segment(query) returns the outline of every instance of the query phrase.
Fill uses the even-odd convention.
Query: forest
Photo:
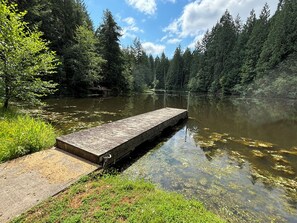
[[[205,34],[202,40],[197,42],[194,51],[188,48],[184,49],[180,46],[176,48],[173,58],[168,58],[164,53],[154,58],[143,50],[140,39],[136,38],[131,46],[124,48],[120,44],[121,29],[108,9],[104,11],[101,24],[94,24],[99,27],[96,29],[90,18],[83,0],[9,0],[7,4],[15,4],[19,12],[25,11],[24,18],[28,29],[41,31],[43,40],[47,42],[50,50],[54,51],[57,62],[55,72],[40,78],[50,82],[57,87],[56,95],[77,96],[86,96],[92,88],[104,87],[117,94],[131,92],[140,92],[150,89],[175,90],[187,90],[206,94],[219,95],[236,95],[274,97],[297,98],[297,5],[295,0],[280,0],[275,15],[270,15],[269,5],[265,4],[259,16],[252,9],[250,15],[244,23],[239,16],[233,18],[227,10],[217,23],[209,30]]]

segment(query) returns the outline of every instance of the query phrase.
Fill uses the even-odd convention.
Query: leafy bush
[[[50,147],[54,145],[56,136],[54,128],[49,124],[39,119],[35,119],[27,115],[17,113],[11,110],[0,110],[0,162],[6,161],[15,158],[31,153]]]

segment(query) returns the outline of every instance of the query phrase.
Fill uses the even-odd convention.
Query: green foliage
[[[140,40],[136,38],[132,46],[125,49],[120,48],[121,29],[116,22],[109,10],[104,11],[103,21],[94,34],[93,25],[82,0],[51,0],[47,1],[35,0],[7,0],[18,4],[20,11],[26,10],[27,14],[21,12],[19,22],[24,18],[28,23],[22,23],[32,29],[37,27],[45,34],[41,37],[50,41],[49,48],[56,51],[61,63],[57,70],[58,74],[53,77],[47,77],[48,72],[39,72],[38,80],[53,80],[59,84],[61,94],[75,94],[85,93],[89,87],[101,85],[114,90],[119,93],[130,91],[142,91],[147,88],[184,90],[188,88],[192,91],[214,94],[250,94],[258,79],[265,80],[271,76],[272,83],[276,74],[272,71],[297,51],[296,45],[297,35],[296,27],[297,23],[296,5],[294,0],[280,0],[276,13],[270,18],[269,6],[265,4],[258,18],[253,9],[246,22],[242,25],[239,17],[233,19],[228,10],[223,14],[220,20],[211,30],[207,31],[202,40],[198,42],[193,52],[188,49],[184,51],[178,46],[173,57],[170,61],[163,52],[160,57],[154,58],[144,52]],[[1,72],[0,94],[5,95],[11,88],[5,88],[5,83],[9,83],[10,79],[4,77]],[[18,98],[36,98],[35,95],[23,93],[29,86],[25,86],[21,89],[17,89]],[[23,59],[14,58],[19,66],[23,66],[22,63],[30,64],[31,60],[28,54],[23,54]],[[277,85],[271,84],[271,91],[283,91],[282,87],[286,86],[280,79]],[[49,90],[48,86],[42,86],[44,82],[40,81],[38,88]],[[285,71],[280,74],[281,79],[286,76]],[[40,40],[41,36],[36,34],[36,38]],[[1,6],[6,1],[1,0]],[[10,6],[14,11],[16,6]],[[5,19],[5,15],[0,18]],[[24,31],[28,33],[26,27]]]
[[[153,83],[155,79],[155,74],[156,72],[155,67],[155,63],[154,59],[152,55],[151,54],[148,58],[148,65],[149,71],[146,76],[146,83],[148,83],[148,86],[152,88],[153,87]]]
[[[68,76],[72,76],[71,70],[64,66],[69,63],[69,54],[65,61],[65,54],[70,52],[73,44],[77,44],[76,37],[77,27],[82,26],[86,27],[90,30],[93,30],[93,25],[82,0],[50,0],[46,1],[40,0],[11,0],[9,1],[17,3],[20,11],[28,11],[24,18],[30,28],[34,28],[36,27],[44,34],[42,37],[50,42],[49,46],[51,50],[55,51],[61,63],[57,70],[57,75],[50,79],[59,84],[60,93],[70,93],[72,84],[68,83],[73,80]],[[77,55],[74,55],[74,60],[77,60]],[[84,63],[84,59],[78,63],[80,63],[80,64]]]
[[[98,52],[106,62],[102,67],[103,75],[102,84],[108,88],[112,88],[118,92],[127,90],[126,87],[127,85],[126,80],[123,74],[123,68],[124,62],[122,53],[120,48],[119,39],[121,35],[121,28],[118,26],[109,10],[104,11],[103,23],[99,27],[96,32],[96,36],[98,39]]]
[[[78,26],[85,26],[92,30],[93,25],[89,16],[86,9],[85,5],[82,0],[66,0],[62,1],[58,0],[50,0],[46,1],[38,0],[14,0],[12,1],[18,4],[18,8],[22,11],[26,10],[28,12],[24,19],[29,23],[30,27],[38,26],[38,27],[44,34],[45,39],[49,40],[51,43],[50,45],[52,50],[56,51],[58,55],[62,55],[65,49],[67,49],[73,42],[75,37],[75,33]]]
[[[128,79],[128,84],[132,83],[132,88],[129,88],[136,92],[142,92],[146,89],[150,87],[154,87],[155,83],[155,75],[156,71],[155,66],[155,61],[153,57],[151,55],[149,56],[145,53],[142,47],[140,40],[136,38],[133,43],[133,46],[131,46],[123,51],[124,54],[126,59],[126,63],[129,63],[125,66],[130,68],[126,70],[129,78]]]
[[[44,149],[44,148],[48,148],[54,145],[56,136],[54,129],[50,124],[48,124],[41,120],[32,118],[27,115],[19,114],[11,110],[1,109],[0,112],[0,142],[1,140],[0,149],[0,163],[2,162]]]
[[[295,1],[289,0],[285,0],[287,1],[282,1],[282,3],[279,7],[276,13],[271,20],[271,28],[266,41],[263,47],[257,66],[259,73],[264,74],[266,70],[272,69],[278,64],[285,59],[291,54],[297,51],[297,29],[296,31],[297,23],[297,6]]]
[[[53,93],[56,85],[51,81],[44,80],[47,75],[53,74],[57,64],[55,60],[55,53],[49,50],[47,43],[41,39],[42,33],[37,31],[32,31],[27,27],[27,23],[23,21],[25,13],[16,11],[16,5],[7,5],[7,1],[1,0],[0,5],[0,90],[2,98],[4,102],[4,107],[8,107],[9,101],[15,99],[36,103],[40,102],[39,98],[51,93]]]
[[[121,176],[113,175],[103,175],[103,176],[84,182],[79,183],[73,186],[68,190],[34,208],[25,214],[12,221],[15,222],[33,222],[37,221],[42,222],[99,222],[187,222],[224,222],[212,213],[206,210],[200,202],[193,200],[187,200],[182,196],[175,193],[171,193],[160,190],[150,183],[143,180],[130,180]]]
[[[173,59],[170,62],[170,63],[166,77],[165,88],[166,89],[170,90],[175,89],[182,89],[183,85],[183,62],[181,48],[180,46],[177,48],[176,48]]]
[[[248,84],[252,82],[256,76],[257,75],[256,68],[257,63],[260,57],[261,51],[262,53],[262,48],[269,32],[269,23],[268,19],[270,15],[269,8],[267,4],[266,3],[260,15],[260,18],[256,20],[252,30],[252,32],[246,45],[245,53],[245,57],[241,71],[242,84]]]
[[[201,92],[209,92],[213,94],[234,94],[266,96],[281,97],[295,97],[294,88],[296,73],[296,67],[291,57],[295,57],[297,50],[296,46],[297,34],[296,30],[297,20],[297,7],[294,1],[290,0],[282,0],[279,4],[278,9],[274,16],[270,17],[269,7],[266,3],[258,19],[253,9],[245,24],[242,26],[239,17],[234,21],[227,11],[222,17],[220,21],[212,30],[207,32],[201,42],[198,42],[194,51],[190,73],[190,80],[188,86],[190,90]],[[285,69],[283,64],[287,64],[290,69]]]
[[[232,54],[236,44],[238,33],[239,28],[227,10],[224,15],[221,17],[220,22],[213,27],[211,31],[206,33],[201,43],[197,43],[197,48],[195,52],[193,61],[198,64],[192,64],[192,71],[190,71],[192,79],[189,84],[189,89],[204,92],[210,92],[214,94],[226,91],[227,88],[229,88],[234,84],[230,82],[233,74],[229,72],[232,68],[233,61],[236,57],[235,53]]]
[[[275,98],[288,98],[297,99],[297,72],[296,74],[297,66],[297,53],[289,56],[286,60],[282,62],[273,70],[267,71],[267,75],[262,76],[258,78],[250,85],[245,93],[250,96],[255,96]]]
[[[73,94],[78,94],[82,92],[86,92],[88,87],[92,87],[100,82],[102,75],[101,67],[104,62],[102,58],[97,54],[96,50],[97,40],[94,35],[93,31],[84,26],[78,26],[76,32],[75,43],[65,51],[65,68],[67,75],[67,83],[69,84],[69,88],[75,93]]]
[[[166,75],[168,71],[169,67],[169,59],[165,56],[164,52],[163,52],[160,59],[158,57],[155,59],[156,75],[157,84],[156,87],[158,89],[165,89],[165,81]]]
[[[182,59],[183,57],[183,67],[182,72],[181,83],[182,89],[187,89],[188,84],[191,73],[192,57],[192,53],[188,47],[183,54]]]
[[[139,92],[141,92],[147,88],[147,86],[145,80],[145,74],[150,72],[149,68],[147,66],[140,64],[139,65],[135,65],[133,68],[133,73],[132,71],[133,77],[133,87],[134,91]]]

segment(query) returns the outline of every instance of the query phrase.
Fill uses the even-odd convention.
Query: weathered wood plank
[[[103,165],[105,159],[106,160],[105,165],[113,163],[124,157],[144,142],[152,139],[159,135],[164,129],[175,125],[180,121],[187,118],[187,111],[183,109],[168,108],[164,108],[158,110],[135,116],[99,126],[63,136],[57,138],[57,147],[64,150],[95,163]],[[111,157],[110,159],[106,159],[103,157]]]

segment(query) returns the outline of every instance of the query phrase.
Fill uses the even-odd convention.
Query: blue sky
[[[253,8],[258,16],[266,1],[270,7],[272,15],[275,11],[279,0],[198,0],[194,1],[186,0],[85,0],[88,11],[94,23],[96,29],[102,21],[103,10],[108,9],[111,11],[117,23],[122,29],[122,34],[121,43],[123,47],[131,45],[136,37],[140,38],[143,48],[148,54],[159,55],[164,51],[167,56],[171,58],[177,46],[181,45],[182,49],[189,47],[193,49],[196,42],[202,38],[206,30],[211,28],[220,18],[227,8],[234,17],[239,14],[244,22]]]

